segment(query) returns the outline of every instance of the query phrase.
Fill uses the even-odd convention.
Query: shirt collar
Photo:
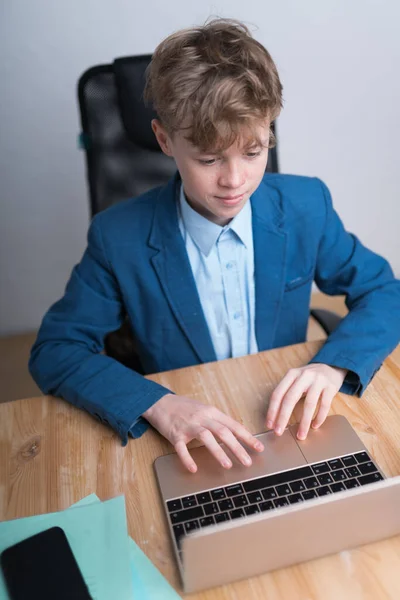
[[[221,235],[230,230],[235,233],[238,238],[247,248],[251,245],[252,237],[252,215],[251,202],[248,200],[242,209],[227,226],[223,227],[210,221],[195,211],[188,203],[184,194],[183,185],[181,185],[179,199],[180,211],[183,223],[186,230],[204,255],[208,256]]]

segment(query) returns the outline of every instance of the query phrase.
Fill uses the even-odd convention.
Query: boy
[[[400,286],[386,261],[363,247],[355,237],[347,233],[332,207],[329,191],[321,180],[265,173],[271,137],[269,124],[278,116],[282,103],[282,86],[270,55],[239,22],[217,19],[202,27],[177,32],[162,42],[156,50],[148,74],[146,97],[152,100],[159,117],[151,123],[162,150],[176,160],[178,172],[168,185],[118,205],[96,216],[90,227],[87,248],[80,264],[74,268],[64,296],[45,316],[29,362],[32,375],[45,393],[58,395],[109,423],[127,444],[128,434],[138,438],[150,423],[173,444],[185,467],[194,473],[197,468],[186,446],[194,438],[201,440],[226,469],[232,464],[216,439],[225,443],[245,466],[252,462],[241,442],[261,452],[264,447],[240,424],[216,409],[173,393],[101,353],[105,334],[118,328],[126,314],[130,320],[144,372],[149,373],[256,352],[305,340],[312,280],[327,294],[345,294],[350,311],[309,365],[289,371],[272,394],[265,425],[281,435],[298,400],[306,395],[298,437],[304,440],[310,427],[320,427],[338,390],[360,394],[400,338]]]

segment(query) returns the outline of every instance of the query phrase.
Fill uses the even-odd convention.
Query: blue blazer
[[[146,374],[214,361],[216,357],[177,220],[176,201],[180,180],[177,174],[165,187],[155,189],[137,198],[120,203],[97,215],[90,226],[87,248],[81,261],[73,270],[64,295],[45,315],[29,361],[31,374],[44,393],[60,396],[111,425],[126,444],[129,433],[136,438],[146,430],[147,423],[140,415],[169,390],[145,378],[102,353],[104,336],[119,327],[127,314],[130,320],[136,340],[140,360]],[[328,339],[312,361],[348,369],[352,375],[345,383],[341,391],[361,394],[383,361],[400,340],[400,282],[394,279],[391,268],[385,260],[364,247],[356,237],[346,232],[333,207],[328,189],[320,180],[303,177],[267,174],[251,198],[255,263],[255,329],[259,351],[305,341],[312,281],[327,295],[345,294],[349,313]]]

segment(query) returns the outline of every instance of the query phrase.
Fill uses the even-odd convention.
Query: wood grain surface
[[[87,414],[53,397],[38,397],[0,404],[0,520],[8,519],[64,509],[93,491],[103,500],[121,494],[125,494],[130,535],[182,596],[184,596],[172,552],[153,468],[154,458],[172,451],[171,445],[152,429],[139,440],[131,440],[124,449],[115,433]],[[387,540],[204,592],[187,596],[194,600],[355,600],[400,599],[400,536]],[[320,346],[322,342],[310,342],[249,356],[148,376],[178,393],[215,405],[241,422],[254,433],[263,431],[268,400],[273,389],[289,368],[306,364]],[[361,399],[338,394],[333,403],[332,414],[343,414],[349,420],[376,461],[388,476],[400,475],[400,345],[385,362]],[[273,551],[273,544],[266,539],[266,551]],[[298,420],[294,414],[291,422]]]

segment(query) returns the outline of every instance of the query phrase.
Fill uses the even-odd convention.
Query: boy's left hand
[[[267,428],[274,428],[276,435],[281,435],[285,429],[296,404],[305,394],[303,413],[297,433],[298,439],[306,439],[316,408],[319,402],[319,408],[312,425],[314,429],[320,427],[328,415],[333,398],[339,390],[347,374],[347,370],[330,366],[325,364],[314,363],[303,367],[291,369],[288,372],[272,393],[266,419]]]

